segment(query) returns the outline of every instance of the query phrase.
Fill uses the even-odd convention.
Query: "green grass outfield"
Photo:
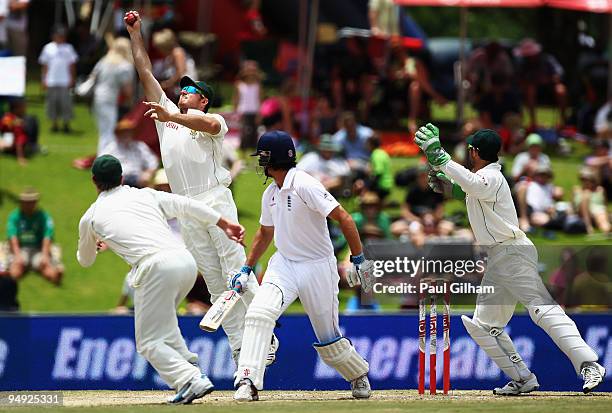
[[[87,106],[83,104],[76,104],[73,126],[76,132],[69,135],[49,133],[49,124],[44,115],[44,106],[38,83],[32,82],[28,87],[29,112],[38,116],[41,123],[40,143],[48,150],[48,155],[39,155],[31,159],[26,167],[20,167],[12,156],[0,155],[0,228],[5,239],[6,217],[17,206],[16,197],[24,186],[35,186],[42,194],[40,205],[53,216],[56,226],[56,241],[63,248],[66,273],[62,287],[54,287],[37,275],[29,274],[19,285],[19,300],[23,311],[38,312],[94,312],[107,311],[116,304],[128,266],[110,251],[100,255],[93,267],[85,269],[80,267],[75,258],[77,243],[79,219],[96,197],[95,189],[90,180],[90,172],[75,170],[71,165],[73,158],[95,153],[97,132],[94,120]],[[247,229],[246,243],[249,247],[257,227],[260,209],[260,197],[264,190],[263,179],[255,174],[253,159],[248,159],[246,169],[237,179],[233,188],[241,222]],[[577,183],[577,171],[587,148],[582,147],[570,158],[554,159],[555,181],[569,192],[572,185]],[[394,158],[393,169],[398,170],[417,163],[417,158]],[[560,234],[555,243],[582,243],[586,239],[582,236],[571,237]],[[435,110],[434,118],[452,118],[452,106]],[[542,118],[549,124],[554,123],[554,117],[550,111],[542,111]],[[458,202],[449,202],[448,212],[466,209]],[[403,190],[395,190],[391,198],[400,202],[405,195]],[[344,204],[351,211],[357,207],[353,200]],[[552,243],[535,237],[536,242]],[[293,306],[291,311],[299,311],[299,306]]]
[[[232,400],[232,392],[227,391],[215,392],[195,402],[189,406],[173,406],[161,405],[170,392],[148,391],[135,392],[127,391],[69,391],[63,392],[64,411],[92,413],[99,412],[111,413],[120,412],[149,412],[153,409],[160,412],[189,412],[204,411],[208,413],[239,412],[264,413],[285,412],[350,413],[369,412],[406,412],[433,413],[441,411],[450,412],[507,412],[552,413],[562,411],[593,413],[608,411],[612,397],[606,393],[596,393],[586,396],[580,393],[560,392],[536,392],[531,395],[509,398],[494,397],[490,391],[455,391],[449,396],[429,396],[419,397],[415,391],[386,391],[373,391],[372,399],[366,400],[353,400],[348,391],[273,391],[260,393],[260,402],[240,404]],[[3,409],[9,412],[36,412],[40,407],[24,407]]]

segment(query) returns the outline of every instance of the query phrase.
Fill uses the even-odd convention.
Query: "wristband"
[[[351,255],[350,258],[350,262],[356,265],[360,265],[361,264],[365,261],[365,257],[363,253],[363,251],[361,254],[354,256]]]

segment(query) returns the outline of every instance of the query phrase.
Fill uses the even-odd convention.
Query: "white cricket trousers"
[[[181,233],[187,247],[195,259],[198,269],[205,281],[213,302],[229,289],[229,281],[233,275],[239,271],[246,261],[246,256],[243,246],[229,239],[219,227],[213,224],[206,226],[198,221],[186,219],[181,221]],[[233,351],[240,349],[243,335],[245,313],[259,286],[255,276],[249,278],[248,289],[223,322],[222,326],[228,338],[229,344]],[[230,189],[220,185],[192,198],[202,201],[221,214],[225,218],[236,223],[238,222],[237,209]]]
[[[270,259],[265,275],[262,281],[262,289],[265,284],[272,285],[280,290],[282,294],[282,304],[278,311],[277,319],[298,297],[311,323],[318,342],[322,343],[330,341],[341,336],[339,327],[338,310],[339,277],[336,258],[332,256],[314,261],[298,262],[287,259],[277,252]],[[256,295],[257,305],[265,305]],[[261,299],[265,299],[262,293]]]
[[[199,377],[201,373],[199,368],[189,363],[197,362],[197,355],[189,351],[179,329],[176,308],[195,284],[197,272],[196,264],[191,254],[185,248],[163,251],[142,259],[134,269],[134,304],[136,349],[150,363],[169,386],[177,390],[195,377]]]
[[[576,372],[580,372],[583,363],[598,360],[597,355],[584,341],[574,322],[570,319],[550,295],[539,275],[537,266],[538,260],[537,249],[527,237],[514,240],[510,240],[489,249],[487,270],[480,285],[494,287],[494,293],[478,294],[474,317],[474,321],[487,328],[504,328],[510,320],[515,310],[517,302],[523,303],[533,321],[542,328],[571,361]]]

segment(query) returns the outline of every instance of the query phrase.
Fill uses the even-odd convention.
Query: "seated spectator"
[[[527,151],[518,154],[514,160],[511,173],[514,180],[516,182],[526,178],[531,178],[536,168],[540,165],[551,167],[550,157],[542,152],[544,144],[543,139],[537,134],[533,133],[527,136],[526,141]]]
[[[594,233],[594,228],[599,228],[607,237],[610,233],[611,227],[608,214],[604,189],[599,184],[597,173],[592,169],[588,167],[583,167],[580,171],[580,175],[581,187],[574,187],[573,202],[575,208],[578,212],[586,226],[587,233],[590,234]]]
[[[560,255],[560,266],[549,276],[548,285],[551,295],[558,304],[565,306],[568,298],[568,294],[575,278],[578,274],[579,268],[578,257],[573,248],[567,247],[569,248],[563,248]]]
[[[612,153],[610,150],[610,142],[607,140],[597,139],[593,144],[593,153],[585,159],[585,165],[593,170],[596,174],[598,179],[606,194],[606,199],[610,199],[612,195]]]
[[[9,271],[11,276],[17,280],[24,276],[29,269],[39,272],[43,277],[56,285],[60,284],[64,270],[61,260],[61,249],[53,243],[54,227],[52,218],[42,209],[36,208],[40,196],[35,190],[30,188],[21,193],[19,197],[20,206],[9,214],[7,225],[7,234],[10,266]]]
[[[517,192],[519,203],[520,226],[523,231],[529,231],[531,226],[540,228],[553,229],[561,229],[563,226],[563,217],[556,213],[555,205],[555,201],[559,201],[563,195],[562,188],[554,186],[551,182],[553,175],[552,171],[549,166],[543,165],[539,165],[534,172],[533,180],[520,187]]]
[[[594,125],[594,129],[596,133],[598,138],[608,140],[612,139],[612,96],[605,105],[603,105],[597,112],[595,118]]]
[[[466,70],[466,79],[469,83],[469,96],[471,101],[476,107],[481,106],[485,106],[481,103],[482,97],[492,94],[494,87],[494,83],[508,85],[512,83],[514,75],[514,70],[512,65],[512,61],[500,43],[494,40],[484,46],[474,49],[468,58]]]
[[[370,157],[370,153],[367,148],[366,143],[367,139],[371,137],[374,133],[371,128],[358,124],[354,113],[350,112],[346,112],[342,114],[341,122],[342,128],[337,132],[333,136],[334,141],[339,144],[352,170],[365,170]]]
[[[365,192],[360,198],[360,211],[352,214],[353,219],[360,234],[362,240],[366,240],[371,238],[380,239],[392,239],[391,229],[390,231],[391,222],[389,217],[382,209],[381,200],[375,192]]]
[[[297,165],[297,168],[303,170],[319,180],[330,193],[340,195],[339,192],[345,185],[350,174],[350,168],[346,159],[339,157],[340,145],[334,141],[331,135],[326,134],[321,136],[317,147],[317,151],[308,153],[303,156]]]
[[[115,130],[116,139],[112,141],[103,149],[102,153],[112,155],[119,159],[123,168],[123,180],[124,185],[140,188],[147,186],[152,178],[154,173],[158,166],[158,159],[148,146],[143,141],[136,141],[132,139],[135,127],[135,124],[129,120],[122,120],[118,124]]]
[[[15,153],[19,164],[23,165],[27,165],[26,156],[38,150],[38,120],[34,117],[26,114],[26,101],[21,98],[17,98],[10,101],[9,107],[9,111],[4,114],[0,121],[0,152],[6,152]]]
[[[377,193],[381,200],[384,200],[389,194],[393,186],[393,177],[391,167],[391,160],[389,155],[384,150],[380,148],[381,143],[380,139],[377,135],[373,135],[366,142],[368,150],[371,152],[369,167],[369,175],[366,186],[369,190]]]
[[[520,115],[521,111],[520,104],[518,97],[510,88],[507,80],[497,75],[493,75],[491,79],[491,84],[488,92],[482,94],[475,106],[479,113],[480,120],[482,127],[492,129],[498,129],[504,124],[504,120],[510,115]]]
[[[545,91],[553,93],[560,113],[561,125],[559,126],[564,126],[566,121],[567,91],[566,86],[562,83],[563,69],[557,60],[552,56],[542,52],[542,46],[532,39],[524,39],[514,51],[515,55],[520,59],[517,70],[519,83],[523,92],[530,120],[530,127],[537,127],[536,110],[538,91]]]
[[[596,247],[588,253],[586,260],[586,271],[583,272],[576,276],[568,294],[567,307],[588,307],[592,308],[596,306],[602,309],[609,309],[612,304],[612,292],[609,275],[608,254],[606,250]]]
[[[401,212],[402,218],[392,224],[391,229],[394,236],[406,236],[417,230],[422,233],[424,220],[427,221],[428,230],[433,224],[434,228],[442,220],[444,210],[443,206],[444,202],[444,195],[433,192],[430,188],[428,182],[428,173],[429,169],[427,165],[419,165],[418,172],[415,185],[408,192],[405,201],[401,206]]]

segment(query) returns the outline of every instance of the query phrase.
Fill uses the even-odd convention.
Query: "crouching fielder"
[[[437,192],[443,192],[465,199],[470,223],[477,243],[488,247],[488,265],[481,285],[494,287],[494,293],[478,295],[474,317],[462,316],[463,325],[477,343],[512,381],[502,388],[493,389],[496,395],[516,395],[533,391],[539,388],[538,380],[518,354],[511,339],[504,329],[512,316],[517,302],[521,302],[527,309],[533,321],[544,330],[571,361],[576,372],[582,374],[584,380],[583,391],[588,393],[601,383],[605,375],[605,369],[597,363],[598,356],[584,341],[575,324],[551,297],[538,274],[537,265],[538,260],[536,247],[519,228],[517,215],[508,184],[501,172],[498,156],[501,146],[501,139],[495,131],[487,129],[480,130],[468,138],[468,154],[471,165],[471,171],[453,161],[440,145],[438,128],[429,123],[416,133],[415,141],[426,155],[429,162],[436,172],[431,175],[430,186]]]
[[[235,385],[237,389],[233,399],[240,401],[258,401],[258,390],[262,390],[267,350],[276,321],[292,302],[299,298],[309,318],[318,341],[314,347],[324,362],[335,369],[350,383],[354,398],[369,398],[371,391],[367,375],[370,366],[356,351],[348,339],[341,336],[338,319],[338,289],[339,275],[326,223],[326,216],[338,221],[351,249],[353,269],[349,277],[352,284],[360,282],[366,291],[370,289],[372,262],[365,259],[357,230],[352,219],[320,182],[306,173],[295,168],[295,150],[291,137],[283,131],[271,131],[260,137],[255,155],[259,157],[259,165],[264,168],[266,177],[271,177],[274,181],[263,194],[260,226],[244,267],[231,281],[231,287],[245,287],[254,266],[273,239],[278,251],[270,259],[264,279],[246,313],[244,333]]]
[[[179,329],[176,308],[193,286],[196,280],[197,270],[194,258],[172,234],[167,222],[169,218],[187,218],[219,226],[231,240],[241,242],[244,235],[244,227],[229,222],[202,202],[184,197],[150,189],[138,189],[122,186],[122,169],[118,160],[110,155],[102,155],[95,160],[92,167],[93,179],[99,194],[97,199],[80,220],[77,259],[82,266],[89,267],[94,263],[99,242],[103,242],[132,267],[128,281],[134,289],[135,335],[137,351],[154,367],[164,381],[178,392],[167,401],[174,404],[187,404],[211,392],[214,386],[205,374],[201,374],[197,362],[197,355],[189,351]]]

